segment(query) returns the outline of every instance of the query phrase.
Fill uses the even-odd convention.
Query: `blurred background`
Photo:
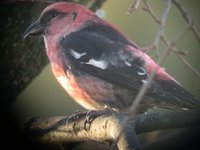
[[[50,66],[48,64],[42,71],[31,83],[17,98],[16,102],[12,104],[11,109],[15,112],[21,117],[34,116],[41,116],[48,115],[46,116],[57,115],[64,115],[72,113],[78,110],[83,110],[83,108],[73,101],[66,93],[53,76]],[[147,47],[153,43],[156,35],[159,29],[159,27],[151,17],[151,16],[142,9],[142,5],[131,15],[127,13],[133,0],[123,0],[118,1],[114,0],[107,0],[104,4],[100,12],[104,14],[104,19],[108,21],[113,24],[132,39],[138,46],[143,48]],[[165,70],[175,78],[179,82],[189,91],[195,96],[200,97],[200,80],[190,71],[187,68],[173,52],[168,57],[164,65]],[[200,44],[194,37],[193,33],[188,29],[176,42],[176,48],[181,51],[185,51],[189,54],[185,57],[196,70],[200,72]],[[179,33],[180,33],[185,29],[187,25],[185,21],[176,7],[172,5],[171,9],[166,21],[165,27],[165,31],[167,38],[171,41],[173,41]],[[197,28],[200,32],[200,18],[199,16],[200,12],[199,5],[200,7],[200,2],[196,0],[180,0],[181,3],[185,8],[188,14],[192,17]],[[156,14],[157,14],[160,18],[166,3],[166,0],[149,0],[150,3]],[[166,48],[161,43],[158,48],[160,53]],[[147,53],[152,56],[156,60],[155,50]]]

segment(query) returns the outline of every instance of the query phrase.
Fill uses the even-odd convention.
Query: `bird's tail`
[[[183,106],[190,107],[188,108],[195,109],[200,109],[200,100],[189,93],[187,92],[188,93],[184,93],[182,96],[181,94],[177,95],[177,96],[183,104]]]
[[[166,103],[173,104],[175,106],[184,108],[193,109],[200,109],[200,99],[199,99],[194,96],[180,85],[175,82],[171,81],[172,82],[166,81],[159,81],[159,85],[163,85],[161,87],[165,92],[165,96],[161,97],[163,96],[159,97],[164,100]]]

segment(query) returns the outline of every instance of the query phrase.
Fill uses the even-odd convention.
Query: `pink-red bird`
[[[73,3],[60,2],[51,5],[46,8],[35,22],[28,27],[24,34],[24,38],[30,35],[43,35],[47,54],[50,61],[53,72],[57,80],[74,100],[85,108],[91,110],[100,110],[106,107],[118,111],[126,111],[131,104],[143,84],[145,84],[148,76],[158,65],[132,41],[115,27],[99,17],[94,13],[83,6]],[[152,85],[150,86],[146,95],[142,101],[140,107],[140,111],[145,111],[156,106],[164,107],[170,109],[175,107],[182,108],[200,108],[200,101],[188,92],[176,81],[159,66]]]

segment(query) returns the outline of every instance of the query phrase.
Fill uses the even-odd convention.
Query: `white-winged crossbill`
[[[146,83],[146,79],[153,70],[158,67],[155,77],[152,84],[149,88],[140,106],[141,110],[142,111],[155,106],[163,106],[170,109],[171,106],[189,108],[200,107],[200,101],[183,88],[180,84],[160,67],[145,53],[133,42],[116,28],[103,19],[99,18],[96,14],[84,7],[74,3],[67,3],[61,2],[50,5],[43,11],[38,19],[32,24],[28,28],[25,32],[24,37],[31,35],[43,35],[47,54],[54,74],[56,78],[59,82],[74,100],[87,109],[92,110],[100,110],[106,107],[119,111],[126,111],[127,109],[132,103],[142,85]]]

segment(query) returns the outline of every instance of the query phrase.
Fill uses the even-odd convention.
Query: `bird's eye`
[[[55,12],[51,14],[50,13],[50,17],[51,19],[56,17],[56,15],[57,17],[59,13]]]
[[[51,10],[46,12],[41,16],[41,22],[46,23],[47,23],[52,19],[60,15],[61,13],[55,10]]]

